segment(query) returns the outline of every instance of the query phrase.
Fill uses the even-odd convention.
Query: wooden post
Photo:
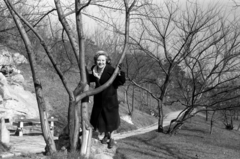
[[[3,143],[8,144],[10,141],[10,134],[7,128],[6,127],[5,122],[5,118],[2,117],[1,119],[0,134],[0,141]]]
[[[52,120],[50,122],[50,130],[53,137],[54,135],[54,117],[51,117]]]
[[[20,121],[19,124],[19,129],[18,127],[19,135],[21,138],[23,135],[23,121]],[[23,119],[23,117],[19,118],[22,119]]]

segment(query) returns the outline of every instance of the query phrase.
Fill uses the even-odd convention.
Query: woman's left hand
[[[122,64],[121,62],[118,66],[119,69],[118,74],[120,77],[121,75],[121,70]]]

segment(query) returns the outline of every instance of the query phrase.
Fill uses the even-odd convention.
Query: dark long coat
[[[123,85],[125,82],[125,73],[121,71],[121,76],[117,75],[117,76],[114,81],[111,85],[101,92],[95,95],[94,96],[94,103],[92,111],[91,116],[90,122],[94,128],[99,130],[99,132],[111,132],[115,130],[119,127],[120,123],[119,108],[118,100],[117,91],[118,86]],[[96,86],[96,88],[102,85],[109,80],[115,69],[111,66],[110,65],[106,65],[104,69],[100,79],[97,78],[91,74],[90,75],[90,82],[95,82]]]

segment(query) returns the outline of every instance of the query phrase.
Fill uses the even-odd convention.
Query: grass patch
[[[124,139],[118,141],[118,147],[116,155],[115,154],[114,159],[132,159],[136,158],[141,159],[195,159],[199,158],[200,159],[238,159],[240,155],[239,147],[240,147],[240,131],[229,131],[224,129],[222,125],[218,125],[214,127],[213,134],[209,134],[209,124],[205,122],[203,118],[197,117],[190,122],[183,126],[181,130],[174,136],[170,136],[166,134],[159,133],[155,131],[141,135],[131,137]]]

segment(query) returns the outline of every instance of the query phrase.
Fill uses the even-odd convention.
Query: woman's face
[[[106,61],[107,57],[103,55],[101,55],[97,58],[97,62],[95,63],[97,63],[97,67],[102,68],[104,68],[106,65]]]

